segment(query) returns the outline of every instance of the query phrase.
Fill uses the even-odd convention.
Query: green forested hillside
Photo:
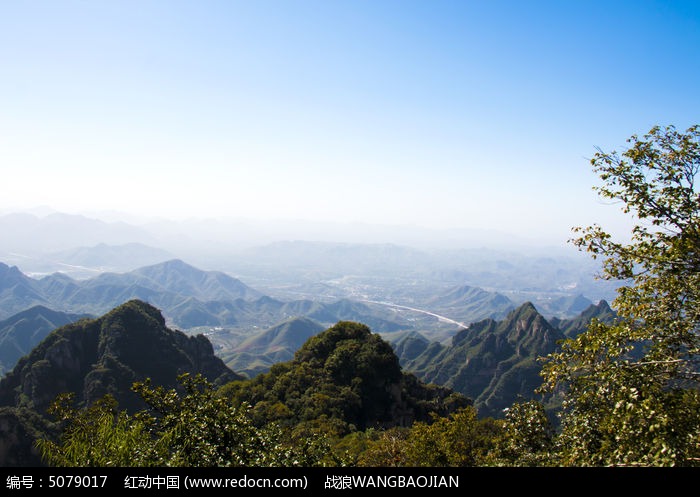
[[[313,425],[322,419],[327,420],[328,428],[337,434],[346,434],[352,431],[410,425],[415,421],[428,421],[432,413],[445,415],[459,407],[470,405],[471,401],[447,388],[423,384],[412,375],[402,371],[398,358],[389,344],[363,324],[352,322],[340,322],[332,327],[310,338],[294,355],[294,359],[288,362],[275,364],[268,373],[259,375],[249,381],[229,384],[223,390],[237,402],[247,402],[254,406],[254,414],[262,420],[275,420],[286,426]]]
[[[561,332],[551,326],[532,304],[527,303],[510,312],[503,321],[488,319],[475,323],[455,335],[450,345],[431,344],[420,354],[405,364],[406,369],[413,372],[424,381],[447,386],[473,399],[481,416],[501,417],[503,409],[509,406],[517,399],[535,399],[535,390],[541,383],[537,359],[555,350],[558,341],[565,338]]]
[[[85,319],[60,327],[49,334],[29,353],[18,361],[16,365],[0,382],[0,407],[28,410],[45,419],[49,408],[58,395],[69,392],[74,395],[73,401],[77,407],[87,407],[108,394],[114,397],[122,409],[132,412],[145,406],[142,399],[131,390],[133,383],[147,378],[164,387],[177,387],[177,375],[185,373],[200,374],[213,383],[218,385],[242,377],[229,369],[215,356],[210,342],[203,336],[190,337],[181,332],[167,328],[159,310],[141,301],[130,301],[95,319]],[[14,447],[15,452],[32,453],[31,440],[16,439],[8,435],[3,438],[3,451],[11,453],[7,444],[19,443],[22,447]],[[10,424],[3,426],[13,434],[17,429]]]

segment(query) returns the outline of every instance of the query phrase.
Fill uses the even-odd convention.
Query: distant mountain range
[[[168,323],[191,334],[205,333],[227,365],[249,376],[264,372],[277,361],[288,359],[300,344],[292,341],[275,349],[266,350],[261,344],[269,343],[271,335],[287,336],[279,330],[293,329],[298,335],[307,337],[340,321],[362,322],[394,343],[394,337],[413,331],[413,340],[424,340],[446,345],[459,330],[483,319],[501,320],[516,307],[513,301],[501,294],[465,285],[452,287],[418,299],[428,310],[413,310],[409,307],[342,298],[327,302],[309,299],[284,301],[264,295],[239,280],[219,271],[202,271],[178,259],[174,259],[122,273],[104,272],[92,278],[77,280],[59,272],[36,279],[25,275],[16,267],[0,263],[0,318],[6,322],[0,322],[0,373],[10,369],[18,358],[27,353],[52,328],[83,316],[97,316],[131,299],[143,300],[161,309]],[[567,304],[570,313],[593,303],[579,295],[569,298]],[[18,338],[16,334],[17,323],[27,323],[28,318],[34,320],[34,331]],[[23,315],[32,307],[43,310],[44,316]],[[565,319],[553,317],[552,322],[555,327],[568,323]],[[405,365],[417,358],[399,354]],[[45,316],[48,311],[61,313],[61,319]]]
[[[85,314],[69,314],[49,309],[41,305],[37,305],[19,313],[5,320],[0,322],[0,377],[13,368],[19,359],[30,351],[53,330],[67,324],[89,316]]]
[[[51,213],[45,216],[38,216],[27,213],[10,213],[0,216],[0,231],[4,233],[12,233],[12,236],[3,237],[0,241],[0,253],[17,253],[27,256],[33,256],[73,249],[77,247],[87,247],[101,244],[118,245],[133,243],[152,245],[159,243],[157,238],[142,228],[122,222],[107,222],[83,216],[59,213]]]
[[[0,262],[0,318],[6,318],[15,313],[35,305],[42,305],[67,312],[78,312],[98,315],[131,299],[142,299],[168,310],[173,310],[199,302],[221,301],[232,302],[238,299],[258,299],[263,295],[238,280],[218,271],[201,271],[179,260],[171,260],[162,263],[137,269],[126,273],[103,273],[93,278],[82,280],[75,280],[63,274],[57,273],[37,279],[26,276],[15,266],[10,267]]]
[[[30,269],[24,273],[35,278],[56,273],[61,273],[79,280],[91,278],[106,272],[125,273],[146,266],[158,264],[176,258],[173,254],[165,250],[138,243],[129,243],[118,245],[112,245],[102,243],[92,246],[83,246],[34,256],[26,255],[9,255],[5,262],[13,261],[17,264]]]
[[[426,300],[425,307],[442,315],[449,316],[458,321],[468,324],[488,317],[496,319],[503,317],[517,305],[512,300],[498,292],[486,291],[480,288],[466,285],[451,287],[443,293]]]
[[[223,361],[232,369],[250,378],[269,371],[270,367],[276,363],[289,361],[294,357],[294,353],[310,338],[324,330],[324,326],[318,322],[306,317],[294,317],[254,335],[246,339],[228,351],[223,351],[219,353]]]
[[[36,279],[25,275],[16,267],[0,263],[0,320],[27,319],[19,314],[36,305],[68,314],[97,316],[131,299],[138,299],[148,302],[162,310],[169,324],[192,333],[207,332],[217,351],[247,372],[249,368],[242,364],[237,345],[242,341],[266,329],[283,324],[291,319],[302,317],[315,322],[317,327],[329,327],[342,319],[363,322],[379,333],[390,333],[405,330],[420,330],[430,338],[450,336],[460,328],[457,324],[446,325],[434,316],[343,298],[327,302],[309,299],[285,301],[266,296],[237,279],[217,271],[202,271],[178,259],[174,259],[124,273],[105,272],[91,278],[77,280],[59,272]],[[461,287],[433,297],[431,303],[435,308],[469,322],[486,317],[500,317],[513,307],[512,302],[500,295],[473,288]],[[16,350],[4,356],[3,371],[11,367],[11,358],[27,352],[35,343],[25,337],[24,346],[0,344],[0,351],[5,347]]]
[[[545,314],[566,317],[566,303],[557,299],[582,294],[592,301],[615,298],[616,283],[595,279],[601,264],[572,248],[522,244],[518,240],[505,238],[496,243],[484,232],[440,232],[409,227],[360,226],[340,223],[312,224],[296,223],[272,224],[242,220],[194,219],[187,221],[114,221],[120,216],[95,217],[58,213],[41,214],[15,213],[0,215],[0,232],[13,234],[0,239],[0,261],[17,266],[26,274],[36,276],[61,272],[75,279],[90,278],[101,272],[125,272],[173,259],[185,260],[198,267],[217,269],[233,275],[265,294],[283,301],[326,293],[328,297],[356,299],[358,290],[371,300],[385,299],[413,304],[421,303],[448,287],[470,286],[504,294],[518,305],[530,300]],[[358,229],[367,235],[358,237]]]

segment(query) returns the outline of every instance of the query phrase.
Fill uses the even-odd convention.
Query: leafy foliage
[[[632,214],[637,220],[628,243],[616,241],[598,225],[575,230],[582,235],[572,243],[603,259],[603,278],[625,281],[613,305],[620,319],[609,325],[595,320],[586,332],[563,343],[561,350],[549,356],[543,367],[544,390],[566,392],[559,445],[563,465],[697,465],[700,460],[700,414],[698,326],[700,319],[700,196],[694,182],[700,166],[700,128],[694,125],[683,134],[670,127],[654,127],[645,137],[631,136],[631,146],[621,154],[598,152],[590,162],[605,184],[596,190],[605,198],[621,202],[623,211]]]
[[[49,409],[49,413],[53,415],[66,426],[57,442],[45,437],[38,439],[36,444],[40,451],[42,459],[52,466],[65,467],[83,466],[88,467],[105,467],[154,465],[146,462],[157,460],[145,421],[138,417],[131,417],[125,411],[117,412],[117,402],[111,395],[107,395],[89,407],[80,409],[73,407],[74,397],[72,393],[59,395]]]
[[[532,400],[523,402],[517,402],[507,409],[505,418],[500,426],[500,430],[493,442],[495,446],[487,458],[487,465],[504,466],[551,466],[557,463],[556,453],[554,449],[555,437],[555,432],[542,404]]]
[[[185,391],[183,396],[175,389],[167,390],[162,387],[151,387],[150,381],[136,383],[133,388],[151,408],[132,415],[117,410],[115,400],[108,395],[85,410],[70,407],[71,396],[60,396],[54,404],[52,411],[67,425],[58,443],[43,438],[38,444],[44,459],[52,466],[166,466],[199,467],[306,466],[321,465],[331,460],[336,466],[340,461],[330,459],[327,444],[323,438],[293,439],[273,424],[260,428],[254,426],[249,416],[249,405],[235,407],[227,399],[217,396],[212,386],[200,374],[195,377],[185,373],[179,378]]]
[[[491,418],[479,419],[474,407],[465,407],[454,412],[447,416],[434,416],[429,422],[419,421],[408,427],[395,427],[380,431],[366,431],[361,451],[354,460],[354,464],[358,466],[389,467],[469,467],[486,465],[488,455],[493,449],[493,444],[501,430],[499,422]]]

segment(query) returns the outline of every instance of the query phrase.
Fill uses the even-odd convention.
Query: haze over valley
[[[431,247],[374,242],[285,239],[282,232],[277,240],[244,238],[245,231],[234,233],[235,225],[212,219],[206,223],[207,234],[197,238],[188,232],[192,225],[171,223],[167,235],[147,223],[139,225],[54,212],[41,214],[15,213],[0,216],[0,231],[16,234],[0,241],[0,261],[4,267],[0,280],[0,320],[7,320],[37,304],[58,312],[97,316],[135,297],[159,306],[169,324],[190,334],[204,333],[213,344],[217,354],[248,372],[265,370],[241,363],[237,348],[255,336],[299,317],[312,320],[312,329],[328,328],[340,320],[358,320],[393,341],[408,333],[417,333],[426,340],[448,343],[455,334],[472,323],[487,318],[501,319],[524,302],[532,302],[545,317],[562,319],[573,318],[595,302],[614,299],[615,287],[595,278],[596,264],[571,248],[531,247],[473,238],[461,248],[435,239]]]

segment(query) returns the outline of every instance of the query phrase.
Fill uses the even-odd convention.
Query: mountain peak
[[[601,300],[596,304],[592,304],[578,315],[574,318],[556,321],[555,326],[565,335],[571,339],[586,330],[593,319],[609,324],[615,321],[617,317],[616,313],[605,300]]]
[[[113,394],[123,409],[132,410],[143,407],[142,400],[130,390],[134,382],[151,379],[153,384],[169,388],[178,388],[177,377],[183,373],[201,373],[211,382],[215,384],[242,378],[226,366],[221,359],[215,356],[211,342],[203,335],[189,336],[182,332],[168,328],[159,309],[141,300],[133,299],[121,304],[99,318],[82,320],[56,328],[15,365],[14,369],[0,381],[0,405],[15,405],[17,392],[29,392],[23,402],[41,412],[45,412],[50,402],[61,392],[75,392],[78,405],[89,405],[106,394]]]
[[[136,271],[142,273],[149,272],[153,270],[159,270],[179,272],[180,273],[185,272],[187,273],[200,272],[200,270],[180,259],[176,258],[175,259],[171,259],[137,269]]]
[[[511,318],[520,317],[531,316],[534,314],[541,315],[537,309],[534,304],[530,301],[526,301],[519,306],[512,310],[509,314],[508,318],[513,319]]]
[[[107,319],[124,319],[132,321],[139,317],[145,317],[146,319],[153,320],[158,326],[163,327],[165,326],[165,320],[160,310],[154,306],[148,303],[138,299],[132,299],[117,307],[112,310],[104,316]]]
[[[6,278],[10,276],[14,277],[21,276],[25,276],[21,272],[17,266],[10,266],[1,262],[0,263],[0,277]]]
[[[609,304],[606,300],[602,299],[596,304],[595,305],[596,308],[600,310],[607,311],[612,311],[612,309]]]
[[[404,374],[391,345],[364,324],[350,321],[339,321],[333,326],[309,338],[290,361],[279,364],[268,372],[257,376],[241,387],[242,399],[256,397],[260,409],[267,409],[266,405],[271,406],[286,405],[285,423],[299,422],[305,415],[309,405],[328,416],[340,420],[343,424],[364,430],[368,427],[408,426],[415,420],[426,421],[432,418],[432,414],[446,415],[449,410],[472,404],[470,400],[449,388],[423,384],[413,374]],[[352,409],[337,409],[345,404],[352,405]],[[334,399],[329,404],[321,399]]]

